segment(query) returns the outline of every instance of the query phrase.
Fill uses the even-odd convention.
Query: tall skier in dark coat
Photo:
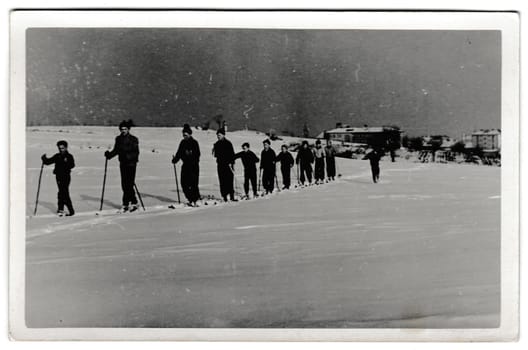
[[[122,200],[122,211],[133,211],[138,209],[138,202],[136,197],[134,188],[135,182],[136,171],[139,155],[139,143],[138,138],[130,134],[130,128],[134,125],[131,119],[127,121],[122,121],[119,125],[120,135],[116,137],[113,149],[105,152],[105,156],[107,159],[111,159],[117,155],[120,163],[121,185],[123,193]]]
[[[242,145],[243,151],[237,153],[234,157],[236,159],[240,158],[242,161],[244,169],[244,189],[246,198],[249,198],[249,187],[251,182],[254,197],[258,197],[257,188],[257,172],[256,165],[259,161],[259,158],[250,150],[250,146],[247,142]]]
[[[221,196],[226,202],[228,195],[231,201],[236,201],[234,194],[234,188],[233,184],[234,180],[234,155],[235,155],[233,146],[231,142],[225,138],[225,130],[221,127],[217,132],[218,141],[214,144],[213,153],[217,160],[217,171],[219,179]]]
[[[373,149],[372,151],[367,153],[363,158],[364,160],[368,159],[370,162],[371,169],[373,181],[376,184],[379,180],[380,171],[379,162],[384,153],[380,150]]]
[[[176,155],[172,158],[172,163],[175,164],[180,160],[184,163],[181,167],[181,184],[184,193],[191,206],[196,206],[196,202],[200,199],[199,184],[199,170],[200,150],[198,142],[192,137],[192,131],[189,125],[185,124],[182,130],[183,139],[180,143]]]
[[[264,148],[261,154],[260,170],[262,168],[262,183],[265,190],[267,194],[272,193],[274,189],[274,184],[276,173],[276,156],[275,151],[270,147],[271,143],[267,138],[263,143]]]
[[[336,151],[332,144],[332,140],[327,140],[327,144],[325,148],[326,168],[327,176],[328,180],[335,180],[336,172],[336,161],[335,157],[336,155]]]
[[[55,164],[54,173],[56,177],[56,181],[58,188],[58,207],[57,214],[60,216],[73,216],[75,213],[69,193],[69,187],[71,180],[71,171],[75,166],[74,158],[67,150],[68,145],[66,141],[62,140],[57,142],[57,145],[59,152],[54,155],[50,158],[47,158],[45,153],[41,156],[42,162],[46,165]],[[68,209],[68,214],[63,213],[65,204]]]
[[[296,159],[296,163],[297,163],[300,169],[300,182],[304,185],[306,178],[311,185],[312,182],[312,164],[314,161],[314,156],[312,151],[309,147],[308,143],[306,140],[302,142],[301,148],[298,151]]]
[[[295,163],[293,157],[289,151],[287,145],[281,145],[281,152],[277,156],[276,161],[281,163],[281,170],[283,181],[283,189],[289,189],[291,184],[291,169]]]

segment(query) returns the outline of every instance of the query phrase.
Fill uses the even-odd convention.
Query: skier
[[[213,151],[213,155],[217,160],[217,171],[219,179],[221,196],[222,196],[223,200],[227,202],[228,195],[231,201],[236,201],[234,194],[234,188],[233,184],[234,178],[234,150],[231,142],[225,138],[225,130],[222,128],[218,128],[217,135],[218,141],[214,144]]]
[[[105,156],[107,159],[111,159],[117,155],[120,163],[121,186],[123,191],[121,212],[134,211],[138,209],[138,202],[134,190],[136,170],[139,154],[139,143],[138,138],[130,134],[130,128],[134,125],[131,119],[127,121],[123,120],[119,125],[120,135],[115,138],[115,143],[113,149],[110,151],[105,151]]]
[[[199,170],[200,150],[198,142],[192,137],[192,130],[188,124],[184,124],[182,131],[183,139],[180,143],[176,155],[172,158],[172,163],[175,164],[180,160],[182,160],[183,164],[181,168],[181,183],[183,191],[188,201],[190,206],[196,206],[200,196],[198,184],[199,184]]]
[[[328,180],[334,181],[335,180],[336,172],[336,161],[335,157],[336,155],[336,151],[335,149],[332,145],[332,141],[328,138],[327,143],[327,144],[325,148],[326,168],[327,176]]]
[[[59,152],[54,155],[50,158],[47,158],[46,154],[43,154],[41,158],[43,163],[46,165],[55,164],[54,173],[56,177],[56,181],[58,188],[58,207],[57,214],[60,216],[73,216],[75,213],[69,193],[69,187],[71,180],[71,171],[75,166],[74,158],[68,151],[68,146],[67,141],[61,140],[56,143]],[[68,213],[64,214],[64,208],[65,204],[68,209]]]
[[[366,154],[363,158],[364,160],[368,159],[370,162],[371,169],[372,173],[373,182],[376,183],[379,181],[380,170],[379,166],[379,162],[383,154],[380,150],[372,149],[371,151]]]
[[[325,150],[322,148],[321,141],[317,140],[315,144],[314,154],[315,162],[315,170],[314,175],[316,184],[319,184],[324,182],[325,169],[325,162],[324,158],[325,154]]]
[[[305,140],[301,143],[301,147],[297,153],[296,162],[300,168],[300,177],[301,185],[305,183],[306,178],[311,186],[312,180],[312,165],[311,165],[314,161],[314,157],[313,153],[310,149],[307,141]]]
[[[243,151],[239,152],[235,154],[234,159],[240,158],[242,161],[244,169],[244,184],[245,198],[249,200],[249,190],[250,182],[253,192],[253,196],[256,197],[258,196],[257,189],[257,172],[256,165],[259,161],[259,159],[250,149],[250,143],[245,142],[242,146]]]
[[[289,189],[291,182],[290,176],[291,172],[291,168],[292,168],[294,164],[294,160],[286,145],[281,145],[281,152],[277,156],[276,161],[281,163],[281,170],[283,181],[283,189]]]
[[[264,150],[261,153],[261,157],[260,168],[262,171],[262,183],[265,190],[267,194],[272,193],[274,189],[274,184],[276,173],[276,155],[275,151],[271,147],[271,143],[269,139],[263,141]]]

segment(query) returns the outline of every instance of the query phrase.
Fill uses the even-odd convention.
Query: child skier
[[[336,151],[332,145],[332,141],[328,138],[327,143],[327,144],[325,148],[326,168],[327,176],[328,180],[335,180],[336,172],[336,161],[335,157],[336,155]]]
[[[314,161],[314,157],[313,153],[309,147],[308,143],[305,139],[301,144],[301,148],[298,151],[296,159],[296,163],[297,163],[300,169],[300,181],[303,186],[306,178],[311,186],[312,180],[312,165],[311,165]]]
[[[225,138],[225,130],[221,127],[217,132],[217,137],[218,141],[213,145],[213,156],[216,157],[217,163],[217,171],[219,179],[220,189],[221,195],[224,201],[228,202],[228,196],[231,201],[236,201],[234,194],[234,154],[235,156],[233,145],[229,140]]]
[[[271,143],[269,139],[263,141],[264,150],[261,153],[261,157],[260,168],[262,171],[262,183],[265,190],[267,194],[272,193],[274,189],[274,184],[276,173],[276,154],[271,147]]]
[[[281,152],[277,156],[276,161],[281,163],[281,170],[283,181],[283,189],[289,189],[291,182],[290,176],[291,172],[291,168],[292,168],[294,164],[294,160],[286,145],[281,145]]]
[[[139,154],[139,143],[138,138],[130,134],[130,128],[134,125],[131,119],[127,121],[123,120],[119,125],[120,135],[115,138],[115,143],[113,149],[110,151],[105,151],[105,156],[107,159],[111,159],[117,155],[119,160],[120,165],[121,185],[123,193],[121,212],[134,211],[138,209],[138,202],[136,196],[134,187],[135,183],[136,170]]]
[[[249,200],[249,190],[250,182],[253,192],[253,196],[256,197],[258,196],[257,189],[257,172],[256,165],[259,161],[259,159],[250,149],[250,144],[246,142],[242,146],[243,151],[239,152],[235,154],[234,159],[240,158],[242,161],[244,169],[244,184],[245,198]]]
[[[315,144],[314,154],[315,162],[315,170],[314,175],[316,184],[319,184],[324,182],[325,169],[325,163],[324,159],[325,155],[325,151],[322,147],[321,142],[320,140],[317,140]]]
[[[373,182],[376,183],[379,181],[380,170],[379,166],[379,162],[383,154],[380,150],[373,149],[372,151],[367,153],[363,158],[364,160],[368,159],[370,162],[371,170],[372,174]]]
[[[183,191],[188,201],[190,206],[196,206],[200,196],[198,184],[199,184],[199,170],[200,150],[198,142],[192,137],[192,130],[188,124],[184,124],[182,131],[183,139],[180,143],[176,155],[172,158],[172,163],[175,164],[180,160],[182,160],[183,164],[181,168],[181,183]]]
[[[58,188],[58,207],[57,214],[60,216],[73,216],[75,213],[69,193],[69,187],[71,180],[71,169],[75,168],[74,158],[68,151],[68,146],[67,141],[61,140],[56,143],[59,152],[54,155],[50,158],[47,158],[46,154],[43,154],[41,158],[43,163],[46,165],[55,164],[54,173],[56,177],[56,181]],[[68,213],[64,214],[64,208],[65,204],[68,209]]]

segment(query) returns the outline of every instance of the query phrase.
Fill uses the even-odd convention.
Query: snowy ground
[[[88,127],[33,127],[27,129],[27,249],[26,320],[29,327],[377,327],[479,328],[498,326],[500,279],[500,168],[468,165],[442,164],[421,164],[409,162],[381,162],[381,183],[372,185],[368,161],[338,159],[338,171],[344,175],[335,183],[278,193],[266,198],[219,206],[172,210],[165,209],[177,199],[171,160],[181,136],[179,128],[133,128],[132,133],[139,137],[141,150],[137,179],[147,211],[123,215],[94,215],[99,206],[104,162],[103,151],[113,144],[118,128]],[[54,143],[60,139],[68,140],[77,165],[72,174],[71,195],[78,214],[71,218],[56,218],[56,187],[50,166],[44,170],[38,215],[32,218],[41,154],[45,151],[50,157],[56,150]],[[195,131],[202,150],[200,185],[201,193],[219,195],[214,161],[210,152],[216,133]],[[110,161],[104,214],[112,213],[119,207],[121,195],[117,160]],[[245,140],[260,154],[262,136],[248,131],[228,133],[237,151]],[[242,166],[237,162],[238,186],[242,186]],[[279,140],[271,146],[278,151]]]

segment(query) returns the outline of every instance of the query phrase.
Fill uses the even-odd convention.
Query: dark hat
[[[320,145],[321,144],[321,140],[317,139],[316,141],[316,145]]]
[[[306,145],[308,145],[308,141],[307,140],[303,140],[301,146]]]
[[[220,134],[225,135],[226,133],[225,134],[225,130],[224,128],[220,128],[217,130],[217,134]]]
[[[182,133],[186,133],[190,135],[192,134],[192,130],[189,125],[190,124],[184,124],[182,131]]]
[[[263,142],[263,144],[266,144],[271,145],[271,143],[269,139],[265,139]]]
[[[247,142],[246,142],[242,144],[242,148],[246,147],[249,148],[250,148],[250,144]]]
[[[133,126],[135,126],[132,120],[130,119],[128,120],[123,120],[119,125],[119,129],[122,129],[120,128],[125,127],[129,129]]]
[[[62,145],[63,146],[67,148],[68,146],[68,145],[67,141],[63,140],[60,140],[56,143],[57,147],[58,147]]]

